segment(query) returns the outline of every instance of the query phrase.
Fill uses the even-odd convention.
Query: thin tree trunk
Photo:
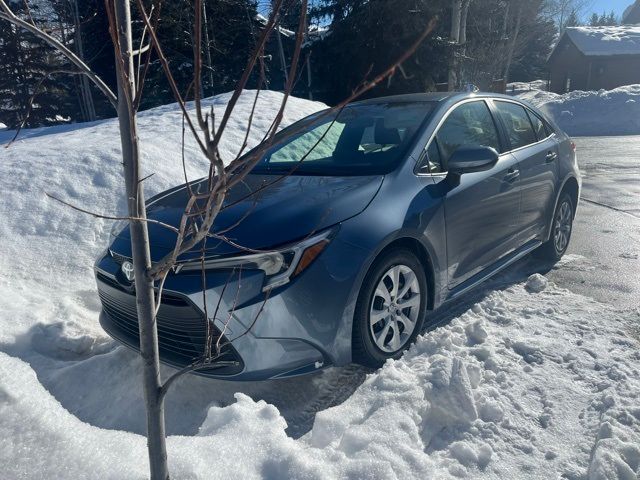
[[[462,0],[452,0],[451,27],[450,36],[450,40],[452,43],[452,50],[449,63],[448,84],[448,90],[451,91],[455,90],[457,83],[456,72],[457,58],[456,60],[458,46],[460,38],[460,27],[462,8]]]
[[[460,21],[459,38],[459,42],[461,46],[460,53],[460,58],[458,64],[458,71],[457,76],[459,82],[467,82],[465,70],[466,56],[467,27],[468,14],[471,0],[463,0]]]
[[[135,77],[131,28],[130,0],[114,0],[117,30],[116,35],[119,42],[119,54],[116,63],[118,71],[118,114],[129,216],[138,220],[130,220],[131,242],[135,281],[137,311],[140,339],[140,352],[143,363],[143,383],[147,412],[147,439],[151,480],[165,480],[169,478],[166,447],[163,398],[161,394],[161,384],[157,335],[153,281],[148,273],[151,268],[151,262],[144,196],[140,173],[140,158],[136,119],[133,107],[133,100],[136,90],[134,81]]]
[[[89,82],[86,76],[81,76],[80,81],[80,87],[83,101],[87,115],[86,120],[92,121],[96,119],[96,113],[92,95],[90,89]],[[76,47],[78,55],[84,62],[85,58],[79,13],[77,0],[73,0],[73,12],[75,32]]]
[[[284,78],[284,85],[288,84],[288,77],[286,61],[283,46],[280,29],[278,28],[275,33],[276,33],[279,53],[280,58],[281,66]]]
[[[512,36],[509,43],[506,62],[503,77],[503,81],[505,85],[508,83],[509,79],[510,70],[521,26],[523,11],[523,1],[520,1],[517,12],[516,17],[516,22]]]
[[[209,34],[209,26],[207,18],[206,2],[202,2],[202,7],[203,27],[205,39],[205,50],[207,65],[209,81],[209,88],[212,89],[207,92],[208,95],[212,95],[214,94],[213,90],[214,86],[213,69],[211,53],[211,48]]]

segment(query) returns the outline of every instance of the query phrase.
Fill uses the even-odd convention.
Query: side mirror
[[[461,146],[453,153],[448,162],[448,171],[453,174],[460,175],[466,173],[485,171],[491,169],[497,162],[499,158],[499,154],[494,148],[483,146]]]

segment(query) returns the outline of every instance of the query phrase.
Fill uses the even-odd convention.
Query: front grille
[[[202,356],[205,348],[206,334],[205,316],[185,298],[164,292],[157,317],[157,326],[160,357],[166,363],[179,367],[189,365]],[[139,350],[139,335],[135,296],[119,287],[117,282],[97,272],[98,290],[104,311],[108,317],[103,327],[115,338]],[[242,360],[231,345],[225,345],[218,361],[234,363],[229,365],[198,370],[201,374],[230,375],[241,372],[243,368]],[[214,327],[214,342],[221,333]],[[221,343],[227,343],[226,339],[222,338]]]

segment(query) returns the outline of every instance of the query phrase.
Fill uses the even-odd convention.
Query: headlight
[[[128,219],[120,219],[122,220],[118,220],[114,221],[111,227],[110,234],[115,237],[116,237],[127,227],[129,223]]]
[[[308,238],[294,245],[272,251],[233,257],[206,259],[202,261],[192,261],[179,264],[176,268],[176,272],[185,271],[200,271],[203,267],[207,270],[220,270],[237,268],[262,270],[265,274],[265,282],[263,292],[286,284],[294,277],[303,272],[319,255],[329,243],[335,234],[334,228]]]

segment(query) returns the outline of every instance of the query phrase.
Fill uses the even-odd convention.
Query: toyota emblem
[[[132,282],[134,279],[134,268],[131,262],[125,261],[121,266],[121,270],[124,275],[129,282]]]

